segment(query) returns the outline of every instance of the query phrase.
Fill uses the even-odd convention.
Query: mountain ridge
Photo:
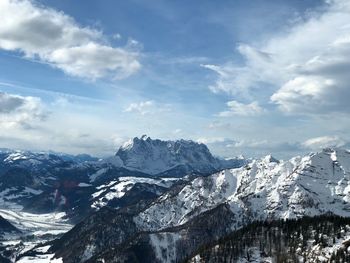
[[[114,262],[124,258],[137,248],[148,249],[149,260],[156,262],[177,262],[183,260],[194,252],[205,242],[214,241],[230,232],[243,227],[251,222],[279,219],[294,219],[325,214],[332,214],[340,216],[350,217],[350,166],[350,151],[339,149],[326,149],[321,152],[293,158],[287,161],[277,161],[269,156],[261,159],[255,160],[241,168],[227,169],[209,176],[199,176],[184,184],[175,191],[166,192],[133,215],[131,225],[134,231],[114,245],[120,247],[129,247],[125,254],[104,248],[99,245],[98,250],[95,243],[92,239],[83,247],[83,252],[75,251],[76,255],[83,254],[85,246],[96,248],[92,254],[92,260],[108,259],[103,256],[108,255],[109,262]],[[209,230],[216,211],[220,211],[221,226],[200,241],[194,237],[189,239],[190,233],[197,233],[198,222]],[[77,231],[74,235],[90,236],[89,232],[85,232],[86,226],[81,229],[73,228],[72,232]],[[136,239],[140,233],[149,233],[150,236]],[[134,240],[133,245],[129,244],[129,240]],[[107,221],[105,229],[110,227]],[[220,207],[225,210],[216,210]],[[130,222],[130,213],[128,217]]]
[[[183,139],[174,141],[170,140],[165,141],[157,139],[152,139],[146,135],[139,137],[141,138],[136,137],[126,142],[120,147],[115,156],[120,160],[121,164],[127,168],[145,172],[154,175],[168,174],[169,175],[174,174],[168,172],[174,169],[180,169],[182,173],[196,172],[206,174],[223,169],[237,167],[243,165],[246,161],[241,158],[234,158],[226,160],[215,157],[211,154],[208,148],[205,144]]]
[[[243,163],[237,167],[224,168],[221,160],[211,155],[206,146],[190,141],[160,141],[144,136],[122,146],[121,151],[125,153],[125,160],[132,159],[125,165],[119,165],[108,160],[100,161],[67,161],[55,156],[46,164],[21,166],[22,162],[32,162],[22,156],[12,155],[10,160],[2,163],[6,167],[10,166],[11,173],[5,173],[3,182],[33,196],[21,197],[45,209],[46,205],[42,200],[51,201],[53,190],[59,206],[70,206],[66,212],[81,216],[82,221],[47,247],[47,252],[66,262],[126,262],[134,257],[152,262],[176,262],[188,259],[201,247],[206,246],[255,221],[268,222],[273,220],[296,219],[331,214],[350,218],[350,151],[339,148],[326,148],[320,152],[294,157],[289,160],[278,160],[270,155],[249,161],[240,159]],[[150,169],[163,158],[154,175],[137,170],[146,168],[141,164],[151,162]],[[14,188],[9,193],[1,191],[5,201],[8,195],[14,196]],[[46,179],[40,183],[43,188],[35,188],[42,178]],[[23,178],[19,181],[11,181],[15,177]],[[183,165],[174,169],[173,163]],[[117,152],[115,159],[124,156]],[[202,163],[208,161],[209,165],[203,167]],[[126,168],[134,165],[135,170]],[[33,250],[27,255],[38,253]],[[81,241],[81,235],[87,238]],[[190,166],[196,162],[198,166]],[[43,174],[35,174],[42,170]]]

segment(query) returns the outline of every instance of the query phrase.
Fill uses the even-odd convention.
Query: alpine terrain
[[[350,0],[175,0],[73,0],[0,0],[0,263],[350,263]]]
[[[153,140],[145,135],[140,138],[135,138],[124,144],[118,151],[116,155],[103,159],[99,159],[86,155],[75,156],[55,153],[21,151],[6,149],[0,151],[0,214],[4,223],[0,254],[10,262],[30,260],[25,255],[36,254],[32,250],[39,244],[45,243],[57,238],[90,215],[110,209],[117,211],[150,204],[155,199],[174,187],[178,187],[198,176],[206,176],[226,168],[240,167],[246,163],[246,159],[236,158],[226,160],[213,157],[205,145],[183,140],[177,141],[169,141]],[[39,259],[33,257],[34,261]]]
[[[90,157],[86,160],[60,154],[31,153],[6,150],[2,152],[1,214],[3,222],[2,257],[11,262],[27,262],[41,259],[54,262],[261,262],[314,262],[340,260],[347,263],[350,243],[350,151],[338,148],[327,148],[320,152],[293,158],[287,161],[278,160],[270,156],[254,160],[234,158],[226,161],[212,156],[205,145],[189,141],[162,141],[143,136],[129,141],[119,148],[116,155],[103,160]]]

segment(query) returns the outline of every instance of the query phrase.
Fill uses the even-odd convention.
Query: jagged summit
[[[266,155],[262,160],[267,163],[279,163],[280,161],[272,156],[273,155]]]
[[[204,178],[200,177],[195,179],[188,185],[175,197],[170,197],[160,203],[158,203],[144,211],[141,215],[140,222],[151,222],[146,226],[153,229],[181,225],[197,214],[213,208],[220,204],[228,203],[233,213],[237,215],[247,216],[248,220],[264,220],[268,218],[298,218],[304,216],[314,216],[329,212],[342,216],[350,216],[350,151],[338,149],[330,149],[315,154],[292,158],[288,161],[272,162],[267,163],[265,158],[252,161],[247,166],[235,169],[229,169]],[[171,214],[167,212],[170,207],[176,212]]]
[[[136,137],[128,141],[121,146],[116,154],[120,159],[125,167],[132,169],[141,171],[155,175],[169,171],[174,169],[178,172],[185,173],[191,172],[210,173],[222,169],[230,167],[235,167],[239,166],[238,159],[222,160],[213,156],[210,152],[206,145],[189,140],[183,140],[183,139],[174,141],[168,140],[165,141],[157,139],[151,139],[148,135],[144,135],[139,138]]]

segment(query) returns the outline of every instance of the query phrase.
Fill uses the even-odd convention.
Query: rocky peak
[[[226,162],[214,157],[210,152],[206,145],[189,140],[182,140],[184,139],[173,141],[169,140],[165,141],[157,139],[151,139],[148,135],[144,135],[139,138],[136,137],[128,141],[122,146],[121,146],[116,154],[120,159],[125,167],[132,169],[141,171],[152,174],[157,174],[165,172],[172,169],[180,168],[185,173],[191,172],[210,173],[232,165],[235,161]]]

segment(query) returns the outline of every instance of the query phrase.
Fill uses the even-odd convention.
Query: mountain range
[[[213,156],[205,145],[183,140],[177,141],[167,141],[153,140],[145,135],[140,138],[135,138],[120,147],[115,156],[103,159],[99,159],[86,155],[79,155],[75,156],[62,154],[48,153],[38,153],[26,151],[17,151],[5,149],[0,152],[0,202],[5,206],[22,206],[25,211],[38,212],[64,211],[72,217],[77,216],[78,221],[92,210],[96,209],[104,205],[117,205],[114,198],[121,198],[124,192],[132,190],[135,185],[147,192],[158,195],[163,192],[175,182],[183,180],[188,177],[210,174],[228,167],[239,167],[245,164],[247,160],[240,158],[235,158],[224,160]]]
[[[285,161],[275,159],[271,155],[255,160],[236,158],[224,160],[213,156],[205,145],[183,140],[175,141],[153,140],[146,136],[130,140],[119,148],[115,156],[103,160],[66,158],[56,155],[11,151],[1,152],[0,195],[2,207],[0,214],[23,234],[8,235],[2,242],[4,248],[8,241],[34,234],[32,230],[17,224],[7,211],[16,211],[18,217],[24,213],[42,214],[63,213],[60,223],[70,224],[70,230],[44,239],[38,239],[32,247],[20,248],[18,244],[7,246],[8,260],[21,262],[38,257],[66,262],[226,262],[297,262],[315,262],[346,257],[350,243],[350,229],[349,225],[350,209],[350,150],[329,148]],[[234,241],[237,236],[250,241],[236,246]],[[288,255],[282,260],[282,249],[288,249]],[[298,238],[301,230],[305,232],[304,238]],[[305,228],[297,228],[298,224],[309,226]],[[262,246],[263,242],[268,243],[268,247]]]

